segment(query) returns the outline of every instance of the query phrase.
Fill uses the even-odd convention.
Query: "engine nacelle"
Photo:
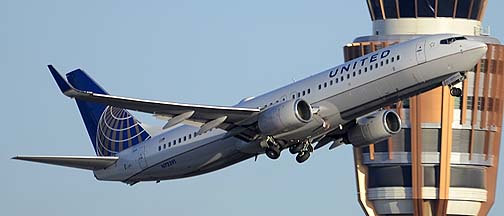
[[[309,103],[304,100],[298,99],[300,100],[291,100],[274,106],[266,110],[259,114],[258,119],[258,125],[261,132],[266,135],[275,135],[290,131],[301,127],[308,123],[312,120],[312,108]]]
[[[384,110],[374,114],[363,117],[357,121],[357,125],[350,129],[348,133],[348,139],[354,146],[359,147],[364,146],[382,141],[393,135],[397,133],[401,130],[401,122],[400,118],[396,112],[388,110]]]

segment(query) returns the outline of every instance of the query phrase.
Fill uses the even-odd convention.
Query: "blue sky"
[[[343,62],[342,46],[356,37],[371,34],[371,25],[365,1],[302,1],[298,0],[280,1],[51,1],[0,0],[0,64],[2,68],[0,83],[3,147],[0,156],[1,183],[0,188],[0,215],[86,215],[123,214],[127,215],[150,214],[193,215],[362,215],[357,201],[352,151],[349,145],[333,151],[319,150],[306,164],[298,165],[291,154],[283,154],[279,160],[272,161],[261,155],[257,162],[250,160],[216,172],[193,178],[156,183],[142,183],[131,187],[121,183],[99,182],[87,171],[15,161],[8,159],[18,154],[67,155],[93,155],[92,147],[74,102],[60,94],[46,68],[46,64],[54,64],[62,73],[81,67],[102,84],[110,93],[141,98],[194,103],[222,105],[233,105],[244,97],[257,95]],[[504,3],[490,0],[484,24],[490,25],[494,37],[504,40],[501,11]],[[504,215],[502,179],[491,215]],[[139,118],[145,122],[163,124],[148,115],[140,114]]]

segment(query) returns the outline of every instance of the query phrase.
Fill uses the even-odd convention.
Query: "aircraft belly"
[[[137,176],[142,181],[148,181],[173,179],[187,177],[196,175],[219,169],[229,165],[227,160],[235,154],[245,154],[237,152],[235,142],[241,141],[233,137],[222,140],[220,140],[186,152],[165,160],[144,171],[142,174]],[[245,159],[251,156],[247,154],[248,157],[244,158]]]

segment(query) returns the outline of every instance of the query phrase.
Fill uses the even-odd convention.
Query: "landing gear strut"
[[[307,140],[302,143],[298,143],[296,147],[301,149],[297,152],[296,160],[298,163],[302,163],[306,161],[310,156],[311,152],[313,152],[313,147],[311,143],[311,141]],[[301,148],[299,147],[300,145],[301,147]]]
[[[450,87],[450,94],[455,97],[459,97],[462,96],[462,89],[453,86],[456,85],[458,83],[462,82],[467,77],[463,74],[461,73],[457,73],[447,78],[449,79],[444,80],[442,83],[443,86],[447,86],[446,85]]]
[[[265,149],[265,153],[269,159],[278,159],[280,156],[281,149],[279,144],[271,137],[269,137],[266,139],[266,143],[268,147]]]

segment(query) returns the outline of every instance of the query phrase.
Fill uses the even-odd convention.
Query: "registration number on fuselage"
[[[175,159],[171,159],[173,160],[170,160],[161,164],[162,169],[163,168],[167,168],[172,166],[176,164],[177,163]]]

